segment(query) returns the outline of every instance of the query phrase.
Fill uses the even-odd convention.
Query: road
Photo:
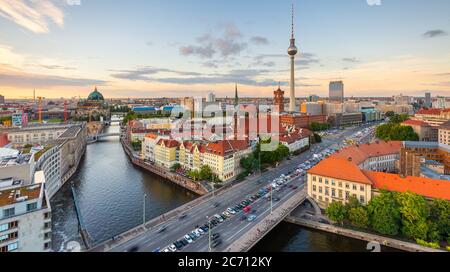
[[[202,203],[186,211],[187,217],[183,219],[177,218],[173,218],[135,238],[125,242],[114,248],[110,251],[119,252],[129,251],[134,248],[141,252],[152,252],[158,249],[163,249],[192,231],[198,226],[201,226],[207,223],[207,217],[224,212],[228,207],[232,207],[258,192],[261,188],[266,187],[268,183],[282,174],[286,174],[296,169],[298,165],[311,158],[313,154],[318,153],[336,144],[342,143],[346,139],[365,127],[356,127],[340,131],[330,137],[325,137],[322,143],[316,145],[310,150],[298,156],[284,162],[276,168],[257,176],[249,177],[246,181],[223,192],[207,202]],[[262,198],[252,205],[253,209],[257,210],[255,222],[241,221],[242,212],[226,220],[211,231],[214,233],[220,233],[221,237],[223,243],[212,251],[222,251],[248,231],[253,226],[257,223],[263,220],[266,215],[270,212],[270,202]],[[281,199],[273,205],[274,210],[297,192],[304,189],[304,178],[298,178],[290,182],[298,187],[296,190],[286,187],[280,192],[274,192],[274,197]],[[205,252],[209,251],[209,242],[208,235],[204,235],[193,243],[184,247],[182,251],[191,252]],[[163,232],[158,234],[158,230],[163,226],[167,229]],[[214,203],[220,203],[220,206],[214,208]],[[373,136],[367,135],[367,140],[370,140]]]

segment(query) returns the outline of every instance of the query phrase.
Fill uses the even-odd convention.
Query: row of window
[[[14,222],[7,223],[0,225],[0,232],[3,232],[8,230],[13,229],[18,227],[18,221],[14,221]]]
[[[315,182],[323,183],[326,185],[336,186],[336,184],[335,180],[331,180],[331,183],[330,180],[325,178],[325,179],[321,177],[318,178],[315,176],[314,175],[312,179],[314,183]],[[354,191],[358,190],[358,185],[354,184],[353,183],[351,187],[351,184],[347,183],[345,183],[345,187],[346,189],[350,189],[352,187]],[[359,188],[361,192],[365,192],[365,186],[361,184]],[[338,181],[338,187],[341,188],[343,187],[343,182]]]
[[[3,217],[6,218],[11,217],[16,215],[15,207],[11,207],[13,208],[4,209],[3,212]],[[32,211],[37,210],[37,202],[35,202],[27,204],[27,212],[31,212]]]
[[[0,252],[12,252],[17,250],[19,245],[18,246],[18,242],[15,242],[3,247],[0,247]]]
[[[2,243],[13,240],[18,238],[18,232],[14,232],[9,234],[0,235],[0,243]]]

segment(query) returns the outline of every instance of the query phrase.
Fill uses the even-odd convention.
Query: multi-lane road
[[[310,159],[313,155],[342,142],[364,128],[357,127],[339,131],[331,136],[324,138],[322,143],[316,145],[310,150],[281,164],[278,167],[260,175],[251,177],[244,182],[222,192],[214,198],[206,202],[201,203],[188,210],[185,211],[186,218],[173,218],[133,239],[126,241],[110,250],[120,252],[134,250],[145,252],[152,252],[165,248],[194,230],[197,226],[201,226],[207,223],[207,218],[217,214],[222,214],[228,207],[232,207],[240,203],[248,197],[257,193],[260,189],[268,186],[270,182],[277,178],[282,174],[286,174],[292,172],[303,162]],[[236,241],[256,224],[262,221],[270,212],[271,202],[263,198],[261,198],[251,205],[257,217],[252,223],[242,219],[243,212],[237,214],[226,220],[211,231],[214,233],[220,233],[222,244],[212,250],[215,251],[223,251],[235,241]],[[280,200],[273,203],[273,209],[275,209],[299,191],[304,189],[305,183],[304,177],[298,177],[289,183],[297,187],[295,190],[286,186],[280,191],[273,193],[273,197]],[[182,251],[191,252],[205,252],[209,251],[209,241],[207,233],[182,249]],[[162,227],[166,229],[162,232],[158,232]]]

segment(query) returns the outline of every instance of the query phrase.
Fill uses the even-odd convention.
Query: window
[[[331,182],[332,186],[335,186],[336,185],[335,180],[332,180]]]
[[[353,190],[357,190],[357,185],[353,185]]]
[[[313,191],[316,192],[316,188],[317,189],[315,184],[314,186],[313,184]]]
[[[360,187],[360,191],[363,192],[365,191],[365,188],[362,184]]]
[[[10,244],[7,246],[8,253],[9,252],[10,252],[14,251],[18,249],[18,242]]]
[[[0,226],[0,232],[1,232],[5,231],[9,229],[9,224],[3,224],[1,225]]]
[[[322,193],[323,192],[322,187],[319,187],[319,193]]]
[[[1,243],[8,240],[9,239],[9,235],[7,234],[5,235],[1,235],[0,238],[0,243]]]
[[[5,209],[3,212],[3,216],[6,217],[11,217],[15,215],[15,208],[13,207],[14,208]]]
[[[329,180],[327,179],[325,179],[325,184],[328,185],[329,184]]]
[[[45,223],[44,225],[44,229],[48,229],[51,228],[51,223]]]
[[[342,188],[342,182],[339,182],[339,187]]]
[[[325,195],[327,195],[328,197],[329,193],[329,189],[327,186],[325,189]]]
[[[350,186],[347,182],[346,185],[346,189],[350,189]]]
[[[332,197],[336,197],[336,190],[334,189],[332,189]]]
[[[44,250],[46,250],[50,249],[51,245],[51,243],[49,242],[47,243],[45,243],[44,246]]]
[[[322,178],[319,178],[319,183],[322,183]]]
[[[341,198],[342,200],[343,196],[343,191],[341,190],[339,190],[339,198]]]
[[[365,202],[365,197],[364,196],[360,196],[360,203],[364,204]]]
[[[27,204],[27,210],[28,212],[33,211],[37,209],[37,202],[35,202],[33,203]]]
[[[346,199],[347,201],[350,197],[350,192],[346,192]]]

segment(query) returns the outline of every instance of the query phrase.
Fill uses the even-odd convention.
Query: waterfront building
[[[437,128],[432,126],[424,121],[420,120],[407,120],[400,125],[405,126],[411,126],[414,131],[414,132],[418,134],[419,138],[420,141],[437,142],[438,140],[438,130]]]
[[[343,81],[331,81],[329,85],[329,102],[344,103],[344,85]]]
[[[351,197],[358,199],[362,205],[367,205],[374,196],[378,195],[380,191],[387,190],[397,192],[405,192],[407,191],[418,194],[430,199],[439,198],[439,199],[450,200],[450,182],[447,180],[439,180],[420,177],[406,176],[376,171],[371,171],[362,169],[350,159],[333,156],[323,160],[314,167],[309,170],[307,175],[308,191],[308,195],[316,201],[321,208],[325,209],[333,202],[337,202],[347,203]]]
[[[42,125],[19,128],[7,129],[8,141],[14,145],[18,145],[29,144],[36,145],[43,144],[49,141],[54,140],[58,138],[68,129],[69,125]]]
[[[144,157],[144,159],[151,162],[155,162],[156,161],[155,148],[158,142],[162,139],[170,139],[170,131],[157,131],[159,132],[150,133],[145,136],[142,145],[142,153]]]
[[[0,252],[47,252],[51,251],[52,234],[51,211],[50,201],[45,191],[45,180],[41,171],[36,174],[40,183],[29,185],[24,185],[22,181],[12,180],[0,180]]]
[[[15,178],[23,181],[27,185],[32,184],[35,171],[35,161],[34,154],[30,153],[22,154],[17,150],[5,148],[0,148],[0,179]]]
[[[165,168],[169,169],[178,162],[178,152],[179,142],[175,140],[167,139],[160,139],[155,148],[155,160],[156,164]]]

